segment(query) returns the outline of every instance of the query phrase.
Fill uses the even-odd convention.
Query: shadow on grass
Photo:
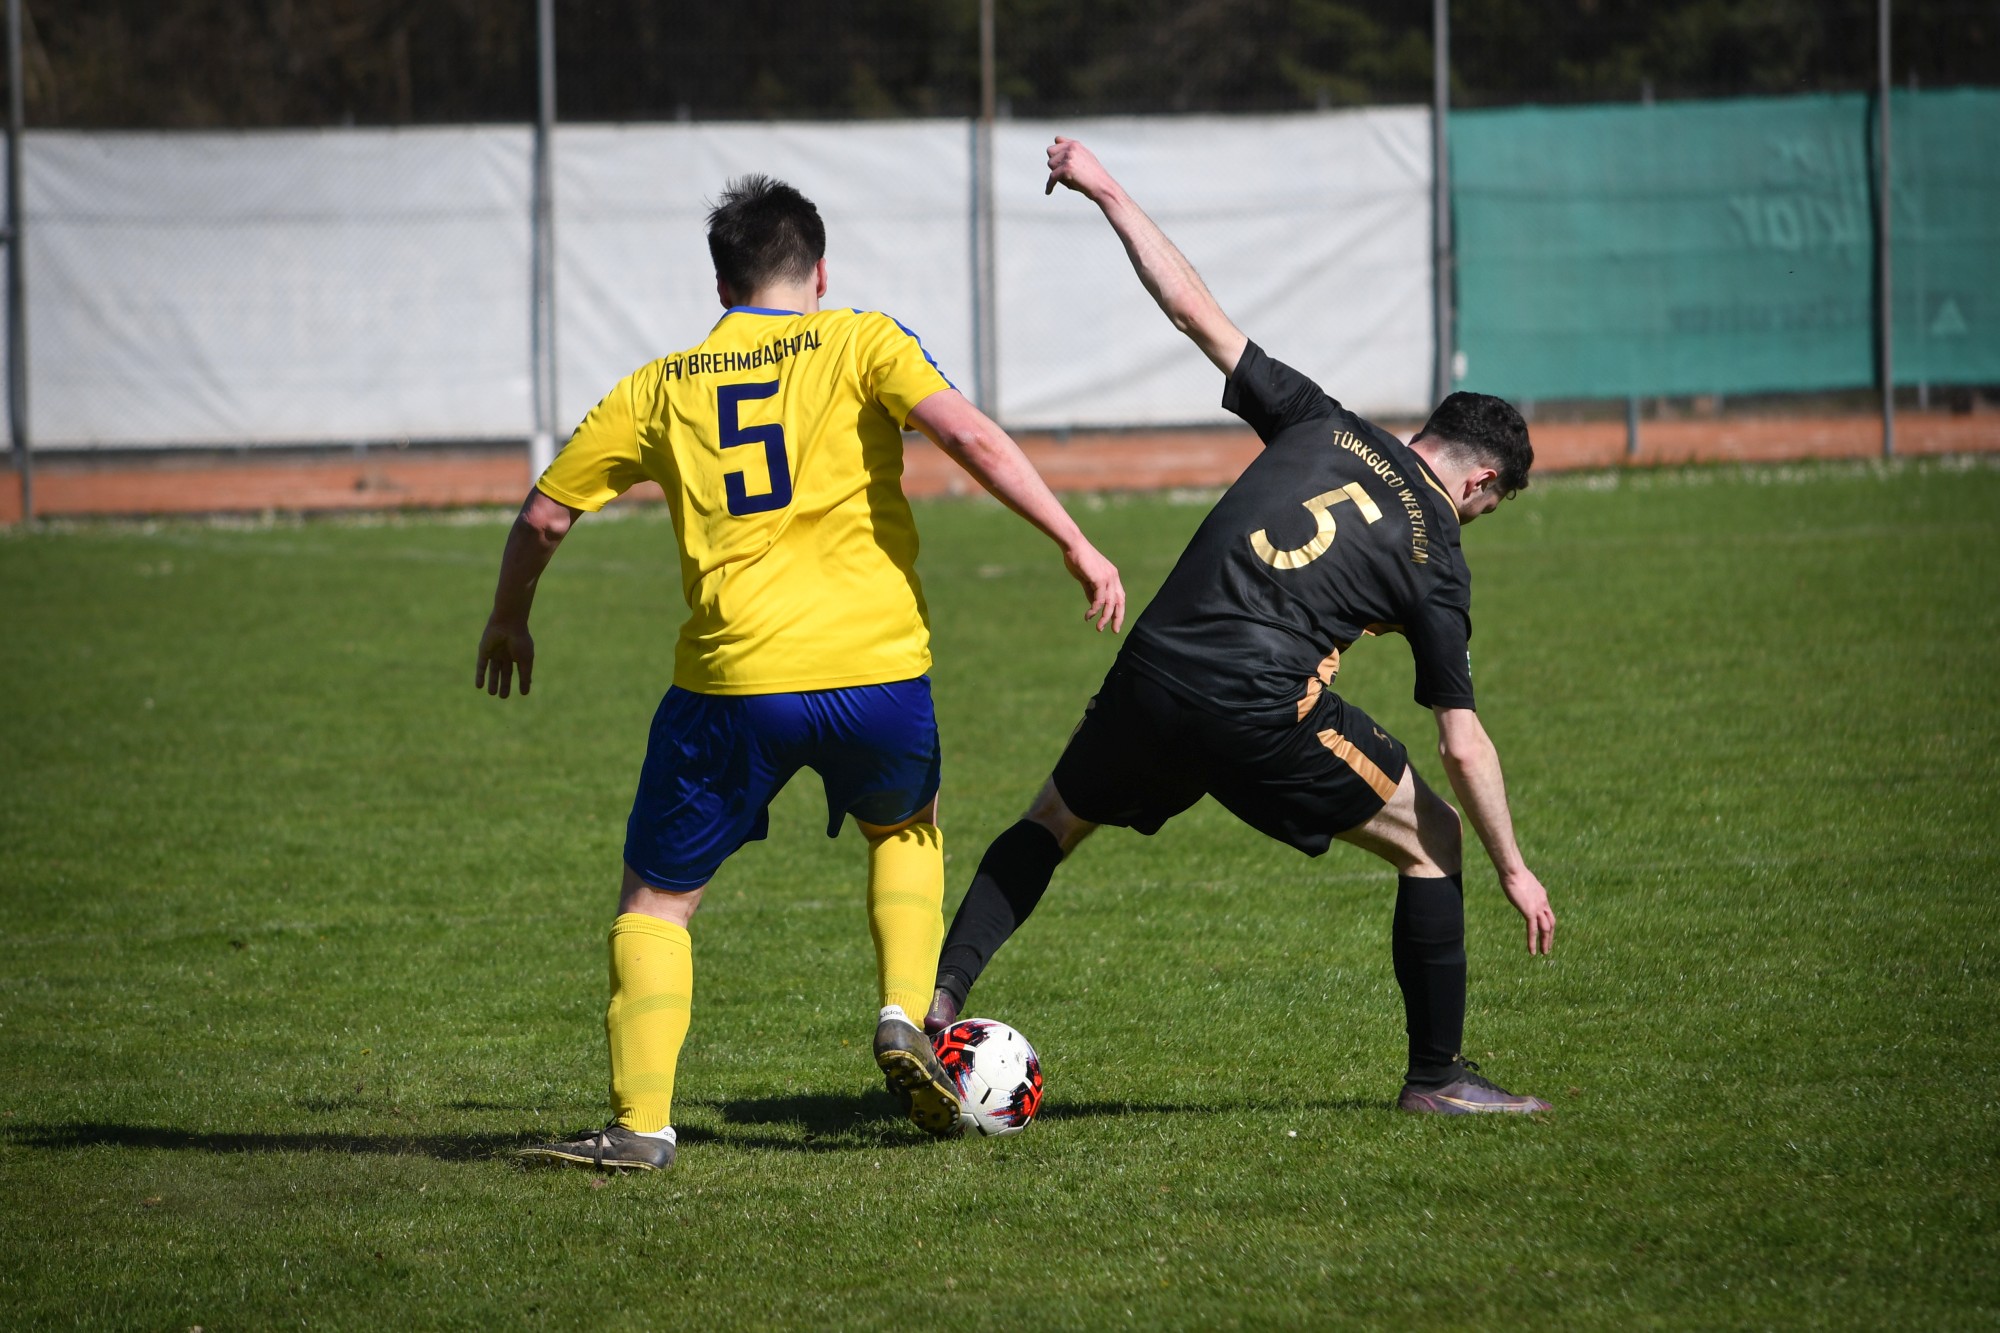
[[[529,1141],[519,1134],[407,1134],[204,1132],[165,1126],[89,1123],[9,1127],[6,1138],[16,1146],[55,1150],[106,1146],[203,1152],[226,1155],[320,1151],[355,1155],[418,1156],[454,1162],[496,1157]]]
[[[901,1110],[885,1091],[875,1090],[858,1094],[803,1093],[755,1098],[700,1102],[723,1123],[718,1131],[690,1125],[679,1132],[682,1142],[715,1142],[742,1148],[802,1152],[837,1152],[870,1151],[922,1141]],[[786,1134],[764,1131],[789,1130]]]
[[[3,1133],[10,1144],[31,1149],[62,1150],[103,1147],[202,1152],[223,1155],[318,1152],[354,1155],[415,1156],[447,1161],[470,1161],[503,1158],[513,1150],[548,1137],[548,1132],[467,1134],[296,1132],[282,1133],[197,1131],[169,1126],[104,1123],[9,1126]],[[688,1125],[679,1130],[680,1143],[713,1143],[745,1149],[815,1153],[862,1152],[930,1143],[906,1122],[898,1105],[882,1090],[860,1094],[800,1094],[704,1103],[722,1122],[720,1130]],[[1370,1113],[1388,1110],[1388,1103],[1359,1098],[1274,1104],[1236,1100],[1193,1103],[1110,1101],[1065,1101],[1045,1106],[1038,1119],[1053,1122],[1135,1116],[1205,1117],[1236,1114],[1271,1114],[1287,1111]]]
[[[702,1103],[723,1122],[720,1130],[682,1129],[681,1142],[712,1141],[743,1148],[805,1152],[845,1152],[868,1151],[919,1144],[899,1107],[884,1091],[859,1094],[802,1094]],[[1196,1103],[1113,1101],[1063,1101],[1045,1105],[1037,1119],[1050,1122],[1090,1120],[1132,1116],[1207,1117],[1244,1114],[1268,1115],[1299,1111],[1376,1114],[1390,1110],[1389,1102],[1351,1098],[1275,1103],[1235,1099]],[[793,1135],[756,1131],[789,1128]]]
[[[1196,1104],[1118,1101],[1077,1102],[1068,1100],[1046,1104],[1036,1118],[1049,1121],[1135,1116],[1209,1116],[1239,1114],[1276,1114],[1292,1111],[1359,1113],[1387,1111],[1392,1105],[1386,1100],[1348,1098],[1333,1100],[1306,1100],[1282,1102],[1256,1102],[1241,1100],[1215,1101]]]
[[[324,1152],[352,1155],[414,1156],[446,1161],[501,1159],[530,1144],[587,1132],[594,1126],[580,1124],[555,1132],[545,1127],[525,1133],[449,1133],[233,1132],[198,1131],[170,1126],[111,1123],[6,1126],[4,1139],[13,1146],[56,1151],[100,1147],[200,1152],[224,1155]],[[714,1107],[728,1125],[795,1128],[793,1135],[685,1126],[678,1132],[681,1144],[715,1143],[744,1148],[805,1152],[858,1151],[917,1141],[887,1094],[862,1096],[795,1096],[718,1105]]]

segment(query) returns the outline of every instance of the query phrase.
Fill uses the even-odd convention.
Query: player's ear
[[[1497,481],[1499,474],[1497,469],[1490,467],[1481,467],[1470,473],[1467,478],[1467,499],[1480,492],[1491,488]]]
[[[816,297],[823,298],[828,290],[828,282],[826,261],[823,256],[816,262],[815,269]]]
[[[731,288],[727,280],[718,276],[716,283],[717,295],[722,306],[726,309],[732,309],[735,304]]]

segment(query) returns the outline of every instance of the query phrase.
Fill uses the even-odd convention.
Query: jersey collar
[[[725,316],[742,313],[771,316],[794,317],[801,316],[803,312],[788,310],[754,307],[750,306],[737,306],[728,308],[725,312]]]

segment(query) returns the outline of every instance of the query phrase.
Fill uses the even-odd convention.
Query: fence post
[[[980,409],[997,420],[999,414],[996,291],[996,210],[993,183],[994,134],[997,106],[996,43],[994,0],[981,0],[979,22],[981,92],[980,109],[973,134],[973,292],[975,400]]]
[[[24,112],[21,0],[7,0],[7,53],[9,88],[6,225],[7,265],[6,287],[8,352],[6,372],[10,429],[19,478],[22,523],[31,522],[35,517],[32,456],[28,411],[27,346],[21,191]]]
[[[1877,375],[1881,393],[1882,455],[1886,458],[1894,457],[1894,394],[1891,208],[1890,8],[1892,0],[1878,0],[1878,48],[1876,186]]]
[[[1434,330],[1433,405],[1452,391],[1454,355],[1453,248],[1450,205],[1448,135],[1449,93],[1449,0],[1433,0],[1434,40],[1433,140],[1434,294]]]
[[[556,383],[555,342],[552,135],[555,112],[555,85],[553,0],[538,0],[538,105],[533,154],[531,265],[531,366],[535,422],[529,450],[531,472],[538,478],[553,460]]]

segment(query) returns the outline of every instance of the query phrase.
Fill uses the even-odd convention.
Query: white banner
[[[24,153],[30,402],[37,446],[193,445],[523,436],[530,429],[528,131],[485,128],[212,134],[34,133]]]
[[[1001,406],[1008,424],[1026,426],[1174,424],[1230,420],[1219,406],[1224,378],[1167,322],[1134,276],[1122,247],[1094,204],[1067,190],[1045,199],[1046,148],[1058,133],[1084,141],[1191,261],[1232,321],[1270,354],[1312,376],[1332,395],[1363,414],[1425,416],[1429,407],[1432,343],[1430,118],[1427,109],[1399,108],[1286,116],[1114,119],[1079,124],[1012,122],[996,134]]]
[[[218,134],[31,132],[24,157],[31,414],[36,447],[236,445],[522,438],[532,431],[529,262],[531,131],[519,127]],[[1219,422],[1221,378],[1152,306],[1098,210],[1076,195],[1045,198],[1042,149],[1058,130],[1087,141],[1196,264],[1231,317],[1253,338],[1362,412],[1418,416],[1426,409],[1431,350],[1429,116],[1421,108],[1281,116],[1002,124],[996,136],[999,389],[1008,425],[1063,427]],[[704,214],[730,178],[759,171],[791,182],[816,201],[828,226],[829,306],[884,310],[915,331],[952,381],[973,391],[972,129],[965,121],[559,127],[555,137],[559,438],[626,372],[701,339],[720,312],[704,239]]]
[[[559,439],[565,435],[617,380],[643,363],[700,342],[722,313],[706,242],[705,215],[731,179],[758,172],[788,182],[814,201],[827,228],[828,307],[885,311],[918,335],[948,378],[971,394],[970,129],[964,121],[825,124],[763,124],[560,127],[555,134]]]

